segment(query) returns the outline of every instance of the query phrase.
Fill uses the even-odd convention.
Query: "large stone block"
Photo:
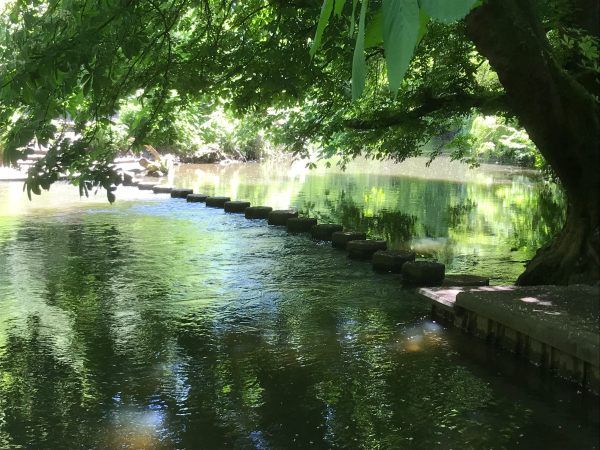
[[[193,189],[181,188],[177,188],[179,189],[172,189],[170,194],[172,199],[173,198],[179,198],[186,199],[189,194],[193,194]]]
[[[156,194],[166,194],[171,193],[174,187],[169,185],[155,185],[152,190]]]
[[[202,203],[206,201],[207,195],[203,194],[188,194],[186,198],[187,202],[194,203]]]
[[[427,261],[417,261],[413,262],[408,262],[403,265],[401,271],[403,278],[403,283],[406,284],[416,286],[440,286],[443,280],[445,273],[445,265],[440,263]]]
[[[362,232],[350,231],[340,231],[332,233],[332,246],[335,248],[346,249],[348,242],[356,240],[366,240],[366,233]]]
[[[326,241],[332,241],[332,234],[335,232],[339,232],[343,230],[342,225],[336,224],[317,224],[312,227],[311,232],[312,237],[319,240]]]
[[[269,213],[268,218],[268,225],[287,226],[287,219],[298,217],[298,211],[291,209],[287,210],[274,210]]]
[[[384,272],[401,273],[402,266],[407,262],[411,262],[415,260],[415,253],[410,251],[394,250],[381,250],[374,253],[372,261],[374,270]]]
[[[225,202],[224,207],[225,212],[232,213],[244,213],[246,209],[247,208],[251,206],[250,202],[244,201],[229,201]]]
[[[313,226],[317,225],[317,219],[313,218],[307,218],[303,217],[301,218],[291,218],[287,220],[287,228],[288,232],[295,233],[302,233],[309,232]]]
[[[139,182],[137,186],[139,190],[153,190],[154,186],[158,185],[157,184],[156,182]]]
[[[473,275],[463,275],[451,274],[447,276],[446,274],[441,286],[448,287],[465,287],[488,286],[489,284],[489,278]]]
[[[355,259],[371,259],[374,253],[380,250],[384,250],[388,247],[386,241],[380,240],[376,240],[368,239],[366,240],[357,240],[349,241],[346,246],[350,258]]]
[[[251,206],[246,208],[244,212],[246,219],[268,219],[269,214],[274,210],[270,207],[266,206]]]
[[[224,208],[225,204],[231,200],[230,197],[221,197],[217,196],[211,197],[210,196],[206,198],[205,203],[206,201],[206,206],[209,207]]]

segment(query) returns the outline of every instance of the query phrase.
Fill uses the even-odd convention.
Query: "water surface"
[[[260,449],[319,448],[598,448],[598,411],[595,399],[554,379],[538,377],[537,370],[439,327],[428,320],[428,306],[401,289],[397,277],[374,274],[368,264],[354,261],[325,244],[219,210],[130,189],[120,189],[117,204],[110,206],[101,199],[80,200],[73,189],[62,185],[30,204],[23,204],[19,185],[0,183],[0,448],[255,448]],[[505,170],[463,175],[477,179],[419,178],[376,172],[371,166],[345,174],[307,173],[296,166],[248,165],[222,168],[202,166],[180,168],[174,182],[214,194],[225,194],[279,207],[296,206],[320,217],[330,217],[382,234],[413,227],[394,244],[415,246],[419,242],[451,242],[450,264],[480,270],[486,257],[511,261],[544,232],[534,229],[523,245],[511,239],[521,223],[546,224],[535,211],[523,218],[510,215],[539,199],[536,177]],[[454,222],[447,206],[466,205],[469,198],[473,205]],[[406,225],[405,216],[417,217]]]

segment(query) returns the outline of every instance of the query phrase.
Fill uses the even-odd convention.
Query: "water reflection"
[[[0,219],[0,448],[55,448],[511,448],[534,441],[546,448],[597,448],[597,408],[579,408],[578,399],[552,381],[541,392],[523,387],[520,379],[509,382],[497,376],[496,365],[473,365],[448,333],[426,320],[428,307],[402,290],[394,277],[374,274],[368,264],[347,259],[342,252],[235,215],[155,195],[113,205],[46,207]],[[300,207],[310,189],[329,187],[331,209],[315,205],[314,214],[350,211],[337,217],[385,234],[413,226],[400,242],[460,242],[443,226],[425,235],[422,226],[431,218],[407,207],[395,209],[378,192],[360,200],[362,189],[348,187],[342,177],[321,185],[307,175],[294,195]],[[486,200],[463,186],[441,184],[422,188],[441,193],[459,192],[480,207]],[[459,237],[461,224],[472,221],[476,208],[457,208],[456,218],[439,206]],[[254,187],[238,184],[240,198],[264,188],[254,201],[269,198],[268,188],[257,181]],[[384,222],[377,219],[384,210],[391,218]],[[457,199],[448,205],[468,204]],[[364,211],[372,204],[373,214]]]

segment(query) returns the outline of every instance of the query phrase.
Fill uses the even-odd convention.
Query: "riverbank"
[[[431,315],[434,320],[449,326],[453,326],[466,333],[487,341],[491,345],[507,350],[539,367],[540,371],[554,373],[573,381],[583,387],[600,394],[600,290],[598,286],[574,285],[570,286],[542,286],[528,287],[506,286],[476,287],[422,288],[416,292],[419,297],[431,303]]]

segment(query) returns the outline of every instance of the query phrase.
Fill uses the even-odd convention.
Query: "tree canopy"
[[[358,155],[399,160],[426,152],[434,157],[447,147],[455,158],[466,158],[469,141],[460,131],[461,121],[475,113],[500,115],[525,128],[561,182],[571,204],[566,229],[582,238],[565,260],[566,248],[557,252],[528,282],[542,282],[539,274],[561,272],[561,281],[573,280],[572,269],[582,257],[586,261],[576,271],[585,280],[598,279],[600,232],[597,217],[598,165],[598,2],[593,0],[487,0],[479,3],[473,0],[323,0],[175,0],[160,2],[149,0],[10,0],[4,8],[0,38],[0,124],[4,161],[13,163],[28,152],[33,141],[50,147],[47,155],[29,173],[26,188],[37,195],[65,173],[84,191],[102,185],[109,194],[121,180],[110,164],[117,152],[143,145],[155,134],[172,126],[180,115],[192,112],[191,120],[205,120],[200,112],[222,107],[236,116],[251,118],[300,155],[308,155],[309,144],[318,144],[320,157],[337,155],[342,163]],[[130,119],[124,137],[114,125],[133,98],[141,107]],[[77,140],[65,132],[74,128]]]

